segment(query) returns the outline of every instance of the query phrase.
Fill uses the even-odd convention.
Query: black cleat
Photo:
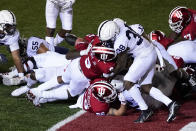
[[[174,101],[170,103],[168,107],[169,107],[169,114],[167,120],[168,123],[172,122],[176,117],[176,115],[180,107],[180,105],[175,101]]]
[[[150,109],[146,109],[148,110],[142,110],[140,115],[138,119],[133,122],[136,123],[143,123],[148,120],[148,118],[152,116],[153,115],[153,111]]]

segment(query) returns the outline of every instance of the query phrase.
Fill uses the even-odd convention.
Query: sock
[[[28,60],[29,61],[25,62],[23,66],[24,66],[25,73],[26,72],[27,72],[33,69],[34,65],[32,61]]]
[[[36,83],[38,82],[35,80],[33,80],[29,77],[25,77],[25,81],[27,82],[27,86],[30,87]]]
[[[163,103],[167,106],[172,102],[172,100],[161,92],[160,90],[154,87],[152,87],[149,93],[150,95],[151,96],[155,99]]]
[[[60,43],[65,39],[57,34],[59,33],[57,33],[55,38],[54,39],[54,44],[55,46]]]
[[[53,99],[60,100],[67,100],[68,98],[68,93],[67,86],[63,85],[59,87],[58,88],[47,91],[43,91],[41,97],[45,98],[46,99],[50,99],[53,100],[51,99],[55,100]]]
[[[54,37],[50,37],[46,36],[45,39],[50,45],[54,45]]]
[[[133,87],[123,94],[125,96],[125,99],[128,99],[126,97],[130,97],[129,96],[133,98],[135,101],[136,102],[138,103],[140,109],[143,110],[147,110],[148,108],[148,107],[143,98],[141,95],[141,93],[138,87],[139,86],[135,84]]]

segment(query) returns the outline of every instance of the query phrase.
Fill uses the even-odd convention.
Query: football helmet
[[[100,38],[100,40],[105,41],[111,40],[114,41],[116,37],[120,32],[120,30],[119,26],[116,24],[117,23],[111,20],[106,20],[104,21],[100,24],[98,28],[98,32],[97,33]]]
[[[191,18],[191,11],[190,13],[186,7],[178,6],[172,10],[169,15],[169,26],[171,29],[173,31],[177,33],[181,33],[181,32],[187,25],[190,22]]]
[[[113,48],[102,46],[93,46],[92,48],[92,52],[91,50],[93,56],[94,56],[98,59],[104,61],[109,61],[113,60],[116,56],[115,50]]]
[[[16,18],[13,12],[12,12],[8,10],[1,10],[0,13],[0,30],[4,32],[5,35],[13,35],[15,33],[16,29]]]
[[[161,41],[164,37],[166,37],[165,33],[161,32],[163,31],[157,30],[153,30],[155,31],[151,31],[149,35],[151,41],[159,41],[157,42]]]
[[[113,87],[111,84],[106,81],[101,80],[103,81],[98,81],[91,85],[91,87],[92,95],[97,99],[102,102],[110,103],[114,101],[116,99],[117,95],[116,89],[114,88]]]

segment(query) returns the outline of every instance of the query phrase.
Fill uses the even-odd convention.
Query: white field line
[[[196,122],[191,122],[185,126],[178,131],[196,131]]]
[[[72,121],[76,119],[85,113],[87,111],[82,110],[77,112],[76,113],[69,117],[61,121],[54,125],[50,128],[46,131],[55,131],[61,127]]]

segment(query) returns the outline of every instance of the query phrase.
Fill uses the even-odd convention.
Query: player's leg
[[[62,10],[59,14],[61,21],[62,25],[62,29],[58,32],[54,40],[54,44],[56,45],[60,43],[65,39],[66,35],[70,33],[72,29],[73,16],[73,12],[72,8],[68,8],[67,10],[63,11]]]
[[[54,35],[56,26],[56,22],[58,15],[59,11],[59,7],[53,3],[49,0],[47,0],[46,3],[45,11],[46,23],[46,35],[45,39],[49,44],[54,45]]]
[[[148,75],[143,81],[141,84],[142,84],[141,88],[143,92],[148,94],[155,99],[165,104],[169,109],[169,115],[167,121],[167,122],[171,122],[176,116],[176,114],[180,106],[178,103],[170,99],[169,97],[162,93],[162,91],[157,88],[153,87],[151,84],[147,84],[151,81],[152,81],[152,79],[154,75],[154,69],[152,69],[148,74]]]
[[[179,56],[183,58],[181,59],[183,59],[185,63],[196,63],[196,49],[195,42],[187,40],[186,41],[182,41],[174,45],[169,46],[167,51],[168,51],[169,54],[173,56]]]

